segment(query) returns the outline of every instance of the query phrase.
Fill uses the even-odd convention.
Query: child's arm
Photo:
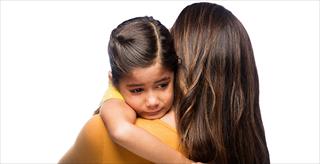
[[[193,162],[182,155],[182,154],[167,145],[166,145],[146,131],[145,130],[134,125],[136,118],[136,112],[121,99],[110,99],[104,103],[100,110],[100,114],[104,122],[113,141],[130,151],[150,161],[157,163],[191,163]]]

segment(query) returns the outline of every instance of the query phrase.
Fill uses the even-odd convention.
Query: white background
[[[56,163],[67,150],[71,147],[82,127],[97,107],[107,85],[107,74],[109,67],[107,52],[107,44],[111,30],[124,20],[134,17],[148,15],[160,20],[163,24],[170,28],[181,10],[187,5],[195,2],[177,1],[173,2],[167,1],[160,2],[136,1],[132,2],[122,1],[118,2],[108,1],[1,1],[1,145],[1,163]],[[246,1],[217,1],[235,14],[245,26],[251,38],[255,54],[260,80],[260,104],[272,163],[319,163],[319,157],[319,1],[313,1],[264,1],[260,2]]]

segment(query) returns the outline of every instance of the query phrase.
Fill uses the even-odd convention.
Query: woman
[[[176,95],[181,99],[176,99],[177,105],[176,117],[177,121],[177,128],[180,140],[189,158],[195,161],[223,163],[270,163],[260,111],[259,102],[259,89],[258,76],[252,48],[249,37],[245,29],[241,23],[231,12],[219,5],[208,3],[197,3],[187,7],[181,12],[173,26],[171,32],[174,42],[177,55],[183,59],[181,67],[178,70],[177,81],[178,83],[176,91],[182,91]]]
[[[137,125],[143,128],[149,127],[148,131],[156,136],[165,143],[180,151],[184,152],[186,156],[195,161],[218,163],[270,163],[268,149],[266,143],[259,105],[259,89],[258,76],[253,54],[252,48],[248,34],[240,22],[231,12],[219,5],[208,3],[196,3],[186,7],[179,15],[171,30],[177,55],[182,59],[176,76],[177,84],[175,88],[175,111],[169,113],[163,117],[163,120],[171,120],[175,123],[179,140],[175,140],[170,144],[165,140],[171,137],[176,137],[173,132],[168,136],[163,136],[159,133],[168,132],[165,128],[153,127],[153,122],[140,123],[143,119],[137,119]],[[107,152],[99,148],[94,149],[92,154],[101,154],[95,156],[102,162],[108,162],[108,155],[103,153],[119,154],[120,147],[110,147]],[[81,155],[81,145],[85,145],[89,147],[88,144],[81,144],[92,140],[86,140],[74,144],[79,150],[71,149],[68,153]],[[137,161],[138,157],[128,159],[126,155],[124,159],[119,158],[116,162]],[[87,128],[84,128],[78,139],[86,135]],[[72,155],[66,155],[65,159],[70,159]],[[157,128],[161,129],[163,132],[156,132]],[[179,141],[181,147],[177,146]]]

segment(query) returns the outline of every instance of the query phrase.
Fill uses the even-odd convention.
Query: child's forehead
[[[142,74],[154,74],[164,72],[168,70],[163,66],[162,65],[161,63],[157,62],[155,62],[155,63],[149,66],[145,67],[137,67],[130,70],[132,71],[129,71],[128,75],[134,76]]]
[[[142,68],[136,68],[132,69],[129,73],[124,76],[124,80],[129,81],[142,81],[140,82],[147,81],[155,81],[164,77],[165,76],[171,77],[173,75],[173,71],[170,70],[164,67],[159,63],[158,62],[148,67]]]

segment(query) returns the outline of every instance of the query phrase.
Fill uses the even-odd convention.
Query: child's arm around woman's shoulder
[[[134,110],[121,99],[117,98],[112,98],[113,97],[109,98],[101,104],[100,113],[101,117],[107,129],[112,140],[116,143],[120,145],[130,151],[150,161],[157,163],[191,163],[191,161],[185,157],[179,152],[161,142],[161,141],[143,129],[138,127],[134,125],[136,118],[136,114]]]
[[[100,109],[100,114],[103,121],[112,139],[116,142],[121,142],[121,140],[125,139],[125,138],[128,133],[127,128],[130,128],[135,123],[136,119],[136,115],[135,111],[130,108],[123,100],[114,98],[111,98],[103,103]]]

